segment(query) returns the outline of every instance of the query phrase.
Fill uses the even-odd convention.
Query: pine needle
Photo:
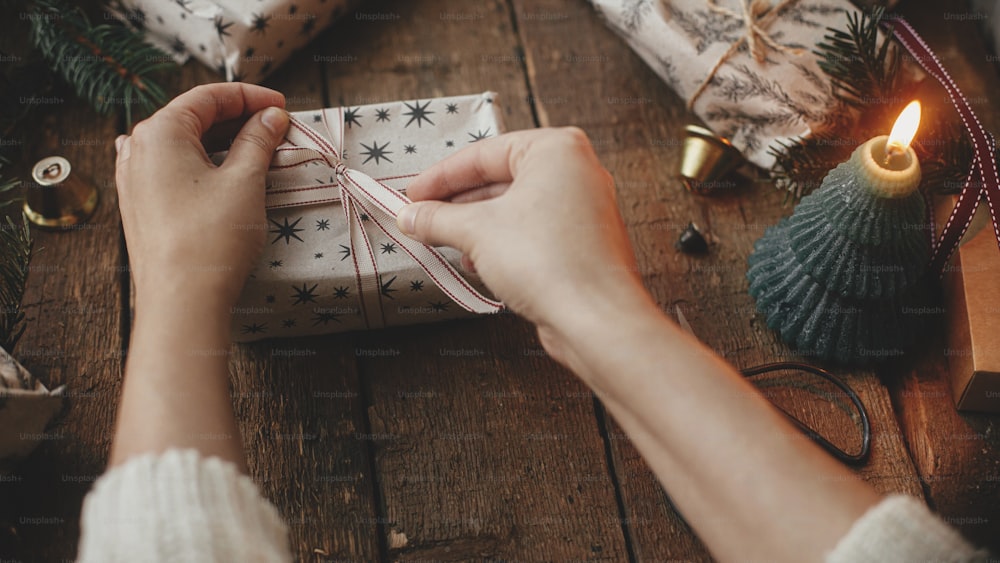
[[[112,113],[117,106],[122,106],[128,127],[133,122],[133,112],[137,109],[146,114],[151,113],[165,103],[166,96],[162,88],[150,77],[154,72],[174,66],[171,58],[160,50],[144,42],[139,35],[122,25],[92,25],[82,10],[62,0],[34,0],[30,17],[32,41],[51,66],[75,91],[78,96],[89,101],[96,111],[105,115]]]

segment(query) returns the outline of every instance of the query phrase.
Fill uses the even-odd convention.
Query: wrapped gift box
[[[354,0],[188,0],[165,1],[160,0],[114,0],[110,5],[111,12],[133,27],[144,30],[148,40],[174,56],[182,64],[191,55],[211,68],[216,69],[229,81],[259,82],[280,65],[297,49],[305,45],[333,21],[348,11],[355,4]]]
[[[27,456],[40,442],[53,436],[45,432],[48,423],[57,415],[64,405],[63,386],[50,391],[2,348],[0,348],[0,475],[8,472],[15,462]]]
[[[838,105],[827,77],[819,68],[813,50],[828,27],[843,28],[846,22],[846,12],[854,7],[845,0],[801,0],[790,4],[768,22],[769,15],[763,15],[757,22],[778,47],[762,46],[763,62],[758,62],[747,47],[747,25],[742,15],[741,0],[718,0],[716,10],[703,0],[591,0],[611,27],[618,32],[647,64],[683,98],[714,132],[728,138],[751,162],[768,169],[775,161],[767,149],[778,141],[788,141],[810,134],[814,129],[841,126],[850,116],[849,112],[837,111]],[[730,48],[742,41],[733,53]]]
[[[995,235],[988,219],[988,211],[985,203],[980,205],[972,223],[946,270],[944,282],[947,330],[947,347],[945,353],[948,361],[955,403],[959,410],[1000,413],[1000,256]],[[957,201],[957,196],[950,196],[937,203],[936,210],[938,224],[943,225]]]
[[[502,305],[481,294],[485,289],[475,277],[459,270],[460,253],[450,248],[435,249],[411,240],[397,230],[394,214],[408,201],[403,194],[410,179],[442,158],[470,144],[502,132],[501,115],[493,92],[476,95],[397,102],[292,113],[293,120],[285,143],[278,147],[267,178],[268,236],[262,258],[247,281],[239,304],[233,311],[233,335],[237,341],[365,329],[428,322],[498,311]],[[218,163],[225,154],[212,155]]]

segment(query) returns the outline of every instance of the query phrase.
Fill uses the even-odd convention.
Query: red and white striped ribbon
[[[881,24],[889,29],[920,65],[944,87],[963,121],[974,148],[974,162],[960,193],[958,201],[947,221],[934,248],[929,267],[931,271],[943,276],[947,263],[967,231],[983,194],[988,204],[995,235],[1000,245],[1000,221],[997,216],[1000,203],[1000,176],[998,172],[996,157],[996,142],[994,136],[984,128],[965,97],[933,51],[906,20],[898,16],[887,16]]]
[[[434,248],[407,237],[397,226],[396,217],[401,208],[411,202],[405,195],[360,171],[347,167],[342,160],[343,149],[335,147],[323,134],[292,116],[285,144],[278,148],[271,164],[271,171],[301,168],[316,162],[326,167],[335,181],[329,184],[307,185],[269,189],[266,196],[267,209],[340,201],[349,229],[351,250],[363,315],[370,329],[385,326],[376,256],[361,217],[365,216],[398,246],[402,248],[446,295],[465,310],[479,314],[494,313],[503,309],[503,304],[481,294]],[[343,143],[343,109],[331,125],[338,128],[332,137]],[[325,126],[329,129],[331,123],[324,119]]]

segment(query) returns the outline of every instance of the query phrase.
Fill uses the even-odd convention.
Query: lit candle
[[[918,158],[910,145],[919,125],[921,111],[919,102],[913,101],[905,108],[897,119],[889,135],[879,136],[871,139],[857,148],[848,162],[870,190],[877,195],[888,198],[899,198],[907,196],[916,190],[920,183],[921,173]]]

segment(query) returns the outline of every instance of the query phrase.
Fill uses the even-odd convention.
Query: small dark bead
[[[674,246],[683,252],[693,254],[698,254],[707,252],[708,248],[708,243],[692,221],[684,230],[680,235]]]

